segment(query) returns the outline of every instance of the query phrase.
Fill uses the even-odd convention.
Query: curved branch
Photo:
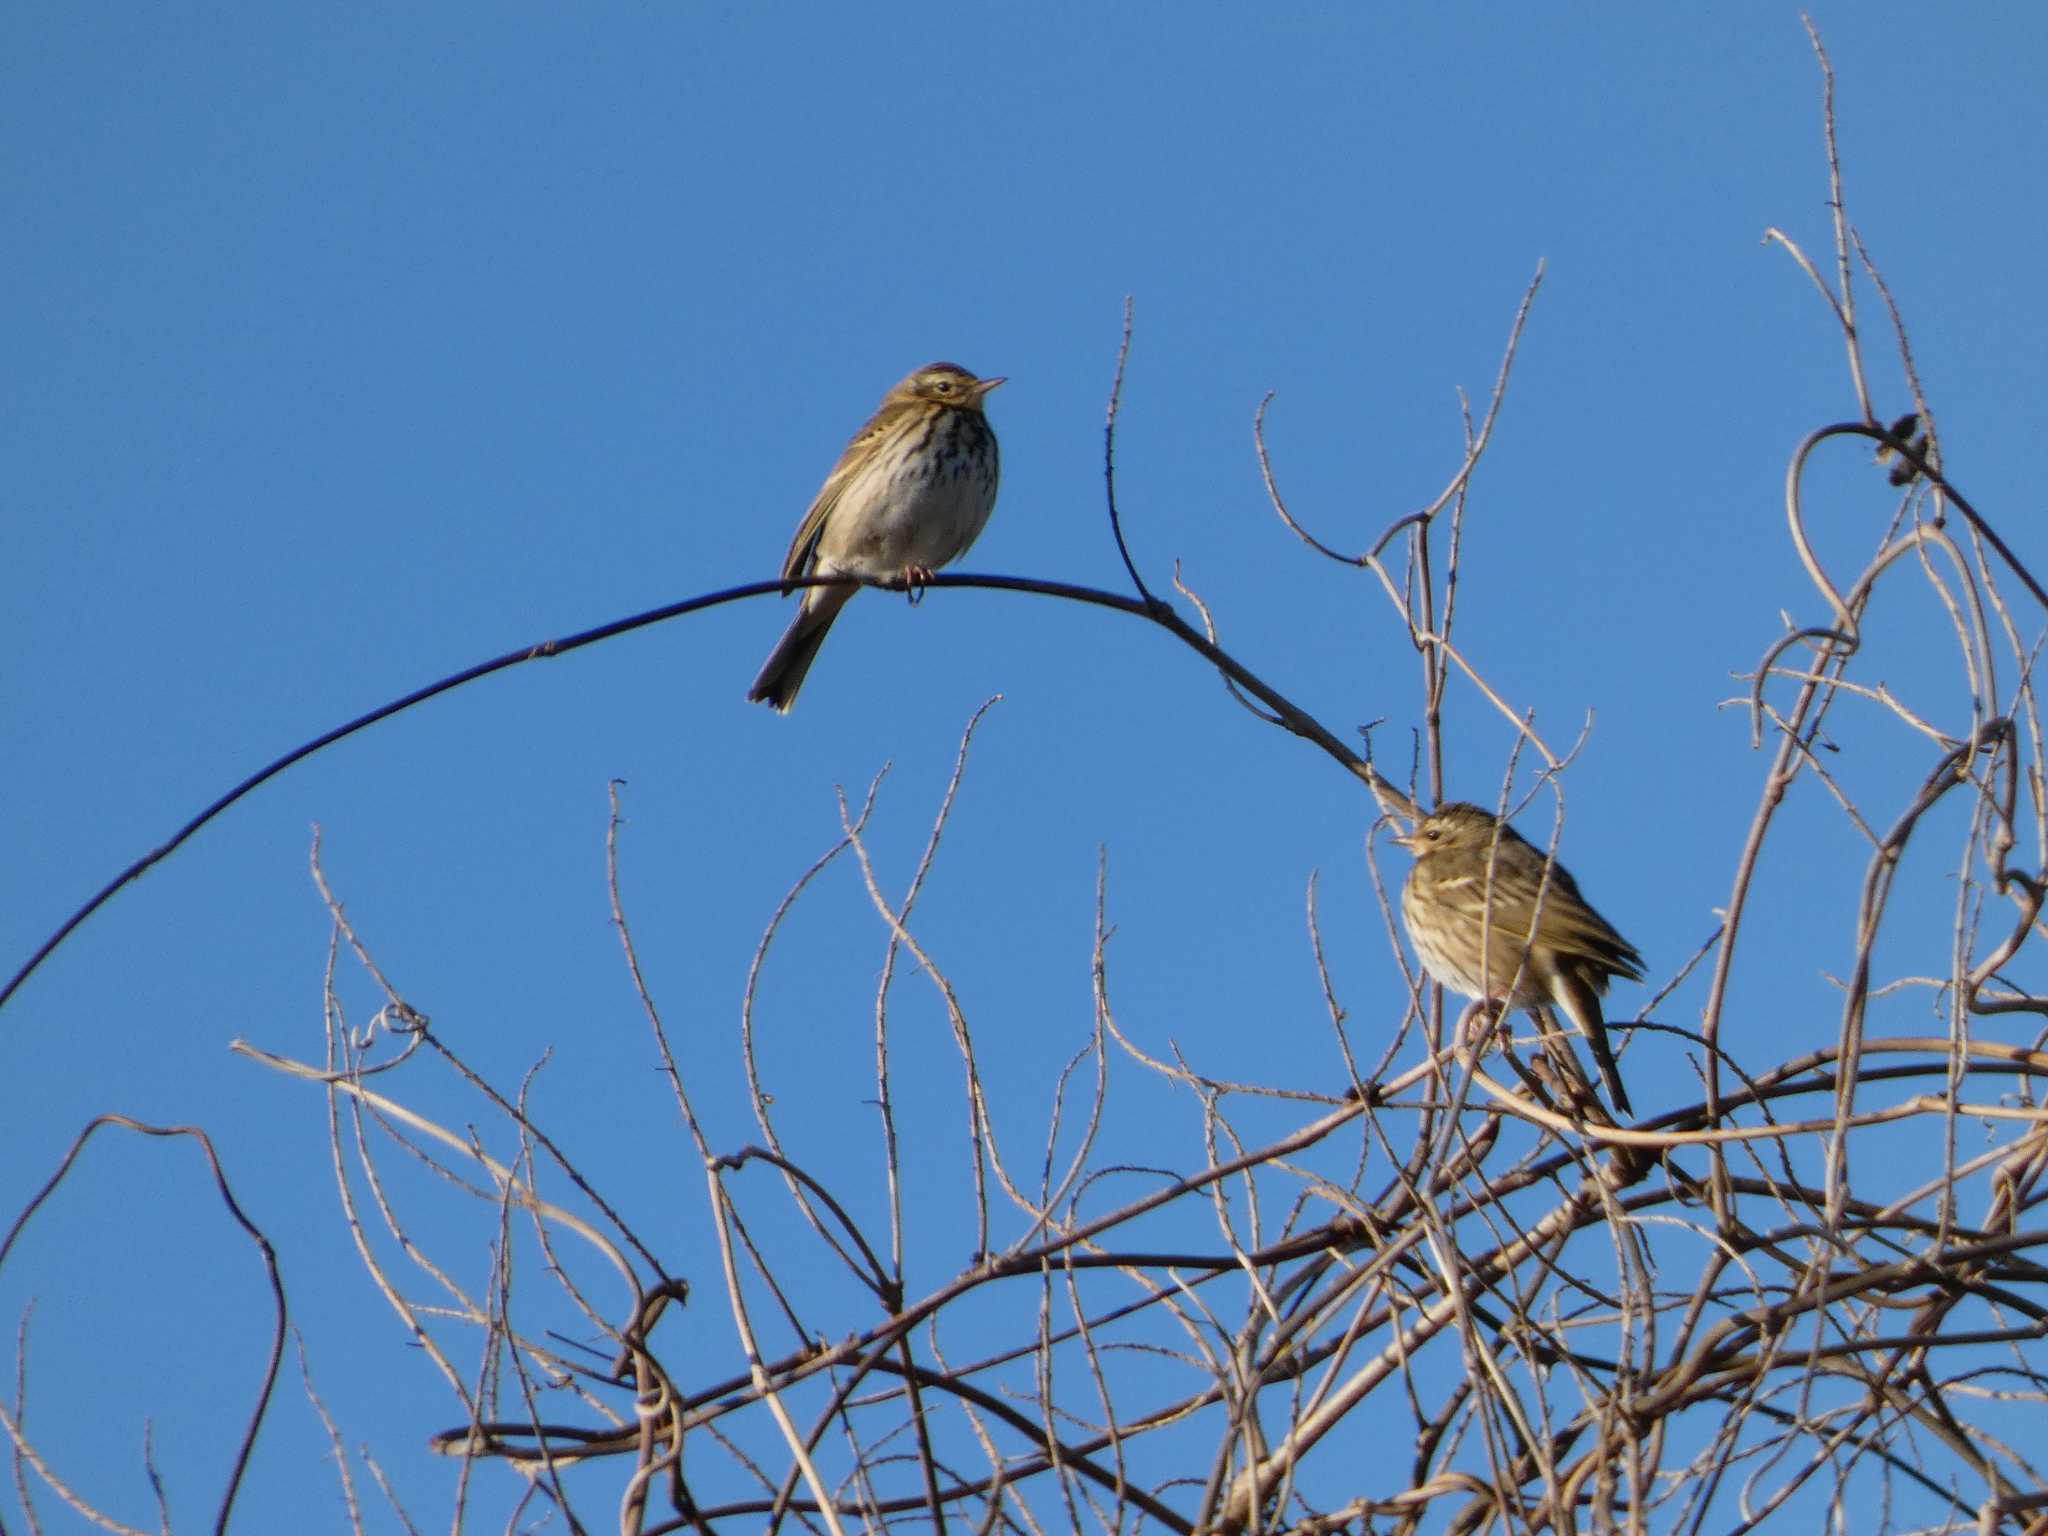
[[[845,585],[844,577],[808,577],[748,583],[714,591],[501,655],[435,681],[319,735],[250,774],[187,821],[163,843],[129,865],[72,913],[0,989],[0,1011],[69,936],[124,888],[173,853],[226,810],[290,768],[330,746],[442,694],[523,663],[562,656],[616,636],[737,601],[819,585]],[[1158,600],[1144,601],[1077,584],[1032,578],[939,573],[919,582],[920,587],[982,588],[1031,593],[1108,608],[1160,625],[1273,710],[1284,729],[1320,747],[1370,789],[1382,807],[1413,821],[1418,811],[1405,794],[1312,717],[1261,680]],[[902,590],[900,579],[862,583],[890,590]]]
[[[56,1170],[21,1211],[0,1242],[0,1267],[33,1217],[62,1184],[92,1138],[102,1127],[115,1126],[152,1138],[188,1138],[197,1142],[205,1156],[221,1201],[261,1254],[272,1294],[274,1313],[271,1345],[257,1398],[238,1446],[215,1521],[214,1531],[225,1532],[274,1390],[283,1355],[287,1326],[287,1303],[275,1250],[266,1235],[245,1214],[231,1189],[209,1133],[197,1126],[157,1126],[117,1114],[103,1114],[90,1121],[75,1139]],[[22,1437],[17,1421],[0,1407],[0,1424],[19,1449],[29,1455],[46,1478],[51,1476]]]
[[[1160,606],[1138,572],[1124,537],[1116,497],[1115,462],[1114,458],[1116,427],[1121,405],[1121,395],[1133,332],[1133,302],[1128,296],[1124,305],[1122,333],[1105,423],[1104,466],[1106,504],[1112,535],[1127,573],[1148,609]]]

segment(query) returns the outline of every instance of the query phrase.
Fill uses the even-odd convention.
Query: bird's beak
[[[1407,833],[1396,832],[1390,839],[1394,844],[1406,850],[1413,851],[1413,841],[1415,833],[1411,831]]]
[[[978,403],[988,394],[1007,381],[1006,375],[990,378],[980,379],[972,386],[974,399]]]

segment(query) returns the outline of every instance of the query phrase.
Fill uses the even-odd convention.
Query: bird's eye
[[[954,388],[953,380],[942,378],[934,382],[933,388],[936,392],[942,394],[950,394]]]
[[[1423,834],[1426,839],[1433,842],[1440,839],[1441,831],[1437,828],[1431,827],[1425,829]]]

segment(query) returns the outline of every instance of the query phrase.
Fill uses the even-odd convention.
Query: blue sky
[[[1460,461],[1459,388],[1484,397],[1524,286],[1547,271],[1468,521],[1461,642],[1492,684],[1560,747],[1593,724],[1567,779],[1566,859],[1663,982],[1711,932],[1766,765],[1728,699],[1782,626],[1826,617],[1784,538],[1783,465],[1804,431],[1857,414],[1830,317],[1765,227],[1829,250],[1816,66],[1793,8],[1745,4],[1681,23],[1661,8],[1013,7],[256,8],[246,11],[35,5],[0,17],[0,349],[0,647],[0,969],[11,970],[78,902],[252,767],[341,721],[479,658],[774,572],[818,480],[890,382],[935,357],[1012,380],[991,402],[1005,469],[994,522],[962,568],[1124,586],[1101,506],[1101,425],[1126,295],[1137,317],[1117,455],[1127,537],[1157,587],[1179,559],[1237,656],[1343,735],[1372,720],[1382,762],[1403,765],[1420,710],[1417,661],[1376,584],[1307,555],[1265,504],[1250,423],[1268,390],[1273,461],[1296,515],[1346,549],[1433,497]],[[787,720],[742,698],[788,611],[768,597],[491,678],[343,744],[264,789],[91,921],[0,1014],[0,1210],[16,1211],[95,1112],[207,1126],[249,1211],[279,1245],[318,1388],[431,1524],[451,1473],[418,1453],[452,1408],[358,1270],[341,1228],[317,1095],[227,1054],[231,1038],[316,1059],[329,921],[306,870],[315,823],[328,876],[384,971],[468,1059],[509,1086],[545,1052],[544,1113],[704,1287],[691,1325],[728,1340],[702,1231],[703,1183],[658,1079],[606,905],[607,783],[624,780],[623,889],[651,984],[692,1054],[694,1097],[722,1145],[754,1140],[734,1054],[746,966],[783,892],[838,836],[835,785],[856,796],[888,764],[873,839],[885,880],[908,878],[970,714],[993,694],[918,931],[970,1000],[998,1114],[1030,1148],[1060,1067],[1087,1038],[1097,851],[1106,850],[1120,1023],[1217,1077],[1342,1088],[1302,920],[1310,873],[1355,1040],[1370,1061],[1405,1001],[1362,864],[1372,806],[1320,755],[1239,712],[1195,658],[1128,619],[1003,593],[939,591],[917,608],[871,593],[850,609]],[[2037,559],[2046,28],[2032,10],[1871,5],[1816,14],[1835,61],[1851,212],[1902,304],[1960,483]],[[218,1489],[221,1403],[239,1405],[261,1350],[255,1282],[184,1151],[107,1142],[0,1277],[0,1316],[37,1294],[31,1404],[51,1447],[129,1519],[148,1518],[137,1446],[151,1415],[187,1522]],[[885,937],[844,862],[805,899],[771,951],[757,1016],[765,1069],[813,1159],[872,1146],[872,988]],[[1730,1047],[1777,1061],[1783,1039],[1832,1040],[1861,855],[1809,783],[1734,992]],[[1902,584],[1861,671],[1954,718],[1955,649],[1923,585]],[[902,984],[897,1046],[934,1162],[959,1150],[958,1059],[922,978]],[[243,1511],[256,1525],[330,1482],[317,1425],[289,1373]],[[1889,507],[1848,445],[1817,474],[1813,518],[1824,552],[1860,564]],[[1871,712],[1840,720],[1845,773],[1884,818],[1927,763]],[[1454,795],[1495,797],[1511,733],[1467,690],[1448,712]],[[1942,968],[1945,844],[1912,865],[1900,969]],[[1199,1115],[1116,1066],[1154,1161],[1199,1161]],[[1695,1096],[1683,1055],[1642,1046],[1624,1063],[1639,1110]],[[1865,310],[1881,410],[1909,403],[1875,303]],[[475,1118],[456,1084],[417,1073],[428,1112]],[[964,1259],[946,1229],[922,1256],[930,1284]],[[359,1022],[377,998],[345,962],[343,996]],[[1666,1016],[1697,1022],[1697,979]]]

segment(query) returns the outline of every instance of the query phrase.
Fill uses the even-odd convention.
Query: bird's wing
[[[795,533],[781,572],[785,581],[808,575],[827,519],[847,479],[842,465],[821,488]]]
[[[1536,947],[1593,960],[1607,970],[1631,980],[1642,980],[1641,956],[1582,896],[1574,878],[1561,866],[1552,864],[1537,920]],[[1543,854],[1527,844],[1530,859],[1502,857],[1495,868],[1495,926],[1519,946],[1531,942],[1524,925],[1503,918],[1501,913],[1527,911],[1537,899]]]
[[[818,545],[829,517],[848,484],[868,462],[875,445],[886,433],[898,410],[892,405],[885,405],[853,437],[823,484],[795,533],[782,570],[782,577],[787,580],[809,574]]]
[[[1553,867],[1538,923],[1540,943],[1564,953],[1593,959],[1607,970],[1631,980],[1643,980],[1642,957],[1581,895],[1573,877],[1561,867]]]

